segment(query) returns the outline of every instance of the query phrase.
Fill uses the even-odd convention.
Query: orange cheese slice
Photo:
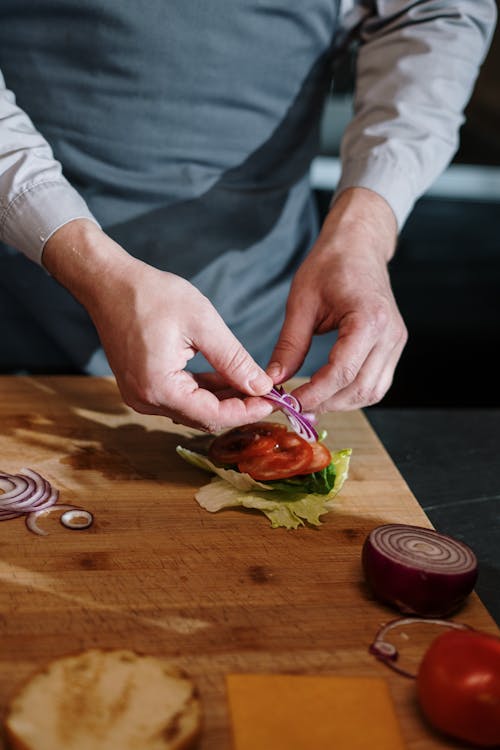
[[[234,746],[234,750],[375,750],[401,750],[405,747],[387,684],[382,678],[337,676],[317,676],[274,674],[231,674],[226,676],[226,682]]]

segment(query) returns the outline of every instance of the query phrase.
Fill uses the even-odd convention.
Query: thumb
[[[266,370],[275,383],[283,382],[291,377],[297,372],[304,361],[311,344],[314,327],[314,321],[302,310],[298,308],[288,310],[269,364]]]
[[[208,325],[200,326],[196,343],[197,348],[212,366],[228,383],[239,391],[252,395],[266,395],[273,386],[273,381],[255,361],[230,330],[217,312],[214,310]]]

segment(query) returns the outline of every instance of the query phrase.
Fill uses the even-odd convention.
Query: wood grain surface
[[[415,750],[463,747],[434,734],[422,720],[415,704],[414,682],[392,672],[368,653],[368,647],[380,626],[398,615],[373,600],[365,586],[360,565],[360,548],[369,530],[384,522],[431,525],[361,412],[332,414],[321,419],[320,427],[328,430],[327,443],[331,449],[353,448],[350,474],[336,505],[319,529],[273,530],[263,514],[233,509],[213,514],[200,509],[193,494],[210,477],[186,464],[175,454],[175,447],[189,431],[163,418],[138,415],[123,405],[112,379],[69,377],[1,377],[0,382],[0,469],[14,473],[31,466],[60,489],[60,501],[76,504],[93,512],[96,522],[86,531],[64,530],[55,513],[40,522],[49,533],[45,538],[29,532],[21,518],[0,523],[0,700],[2,706],[33,670],[55,657],[88,647],[123,647],[165,655],[191,675],[199,687],[205,714],[200,750],[230,750],[231,740],[224,681],[226,673],[257,672],[378,676],[387,680],[408,749]],[[414,667],[427,643],[436,633],[436,626],[422,624],[395,633],[393,641],[401,651],[401,665]],[[495,624],[475,594],[453,619],[499,634]]]

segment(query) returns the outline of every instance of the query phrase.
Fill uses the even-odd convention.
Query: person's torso
[[[337,19],[338,0],[113,0],[2,0],[0,7],[0,67],[18,102],[49,142],[69,181],[79,190],[106,231],[132,253],[153,264],[192,279],[236,329],[244,330],[272,298],[274,307],[284,302],[292,268],[312,244],[317,229],[308,180],[309,164],[317,152],[321,114],[330,79],[330,60]]]
[[[295,184],[305,173],[317,147],[318,119],[329,76],[329,55],[336,22],[336,0],[210,0],[79,1],[3,0],[0,9],[0,66],[21,107],[25,109],[51,145],[69,180],[82,191],[99,220],[109,226],[171,203],[196,199],[222,181],[229,191],[277,191]]]

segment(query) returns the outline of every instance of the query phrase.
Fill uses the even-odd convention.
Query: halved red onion
[[[362,564],[366,581],[378,599],[395,607],[403,613],[427,617],[445,617],[457,610],[472,591],[477,580],[478,566],[475,554],[467,544],[428,528],[403,524],[386,524],[376,528],[366,537],[362,551]]]
[[[40,535],[48,535],[37,525],[37,519],[41,516],[56,510],[78,510],[74,505],[56,505],[59,497],[59,491],[51,486],[49,481],[31,468],[23,468],[22,473],[16,474],[0,472],[0,490],[4,490],[0,494],[0,521],[8,520],[22,516],[26,516],[26,525],[32,531]]]
[[[417,674],[401,667],[396,663],[399,656],[397,648],[391,643],[385,640],[387,633],[394,628],[418,623],[422,624],[423,620],[417,617],[401,618],[390,621],[381,628],[376,635],[375,639],[369,647],[369,652],[393,670],[406,677],[412,678],[416,678]],[[433,618],[425,619],[425,623],[431,623],[439,626],[457,629],[470,629],[468,625],[440,619]]]
[[[263,397],[275,402],[285,414],[291,426],[297,434],[309,442],[316,442],[318,439],[318,434],[312,423],[310,413],[307,416],[302,413],[302,408],[298,400],[292,395],[285,392],[283,386],[276,386],[267,394]]]

